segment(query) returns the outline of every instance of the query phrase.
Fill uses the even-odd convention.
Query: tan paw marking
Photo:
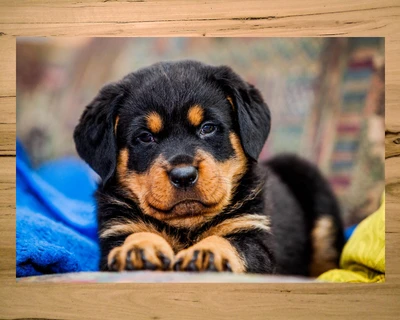
[[[139,232],[131,235],[127,237],[123,245],[115,248],[111,250],[108,256],[108,268],[113,271],[134,270],[169,270],[174,257],[173,250],[166,240],[159,236],[159,235],[148,232]]]
[[[174,270],[179,271],[216,271],[221,272],[226,271],[238,273],[241,273],[245,271],[245,266],[244,262],[234,247],[230,243],[229,241],[221,237],[215,236],[210,236],[197,243],[193,246],[179,252],[175,259]]]

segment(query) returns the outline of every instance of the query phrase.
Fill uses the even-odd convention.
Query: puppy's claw
[[[197,268],[196,262],[198,258],[199,252],[197,249],[196,251],[194,251],[192,258],[189,263],[186,267],[185,270],[188,271],[199,271],[198,266]]]
[[[174,265],[173,268],[175,271],[179,271],[183,262],[183,261],[182,257],[181,259],[177,260]]]
[[[206,271],[215,272],[217,272],[218,271],[215,265],[214,260],[214,255],[211,251],[209,254],[209,257],[208,266],[206,270]]]
[[[160,251],[157,256],[158,256],[158,257],[162,263],[162,270],[169,270],[171,262],[171,260],[162,253]]]
[[[230,261],[225,260],[224,263],[224,271],[228,272],[232,272],[231,266],[229,262]]]
[[[110,265],[109,269],[112,271],[118,271],[118,265],[116,260],[115,257],[113,257],[110,263]]]
[[[135,270],[135,268],[132,262],[131,257],[132,250],[131,250],[127,252],[126,258],[126,262],[125,269],[128,270]]]

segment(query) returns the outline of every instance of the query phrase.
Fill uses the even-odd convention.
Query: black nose
[[[173,185],[178,188],[187,188],[193,186],[196,182],[198,178],[198,171],[195,167],[191,166],[186,166],[182,167],[178,167],[171,170],[169,174],[170,180]]]

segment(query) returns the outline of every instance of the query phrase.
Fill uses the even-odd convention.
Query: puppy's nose
[[[191,166],[185,166],[183,167],[179,167],[175,168],[170,171],[169,176],[171,182],[175,187],[180,188],[185,188],[192,187],[196,182],[198,178],[198,171],[195,167]]]

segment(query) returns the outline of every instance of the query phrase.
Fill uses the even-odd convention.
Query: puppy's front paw
[[[131,235],[127,237],[123,245],[115,248],[111,250],[108,256],[108,268],[112,271],[135,270],[169,270],[174,257],[174,253],[171,247],[163,237],[149,232],[139,232]]]
[[[201,241],[189,248],[181,251],[177,254],[173,268],[177,271],[206,271],[231,272],[240,273],[245,271],[245,264],[234,247],[226,239],[216,236],[211,236]]]

